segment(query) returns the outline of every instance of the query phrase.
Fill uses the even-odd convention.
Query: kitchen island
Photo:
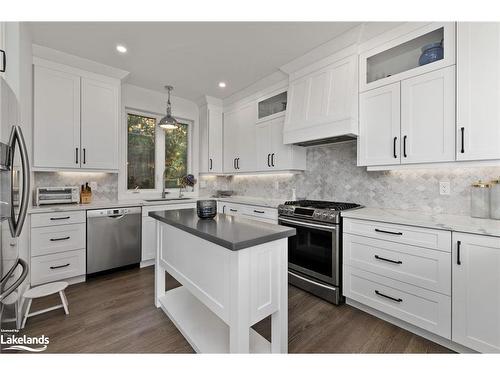
[[[157,249],[155,265],[155,304],[165,312],[197,353],[287,353],[288,341],[287,238],[295,234],[295,229],[222,214],[218,214],[214,219],[199,219],[194,208],[181,210],[155,211],[148,214],[157,221]],[[249,327],[271,315],[271,343]],[[165,292],[165,271],[177,279],[182,286]]]

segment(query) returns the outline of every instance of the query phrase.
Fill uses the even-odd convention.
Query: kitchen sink
[[[194,199],[189,197],[185,197],[183,198],[162,198],[150,199],[146,199],[143,201],[150,202],[154,202],[171,201],[177,201],[186,200],[190,200]]]

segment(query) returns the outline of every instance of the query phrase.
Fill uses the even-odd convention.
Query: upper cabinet
[[[34,167],[40,169],[73,169],[118,170],[118,134],[120,114],[120,85],[119,80],[98,76],[91,73],[87,75],[83,72],[68,67],[39,60],[34,67]]]
[[[336,60],[331,57],[320,61],[291,74],[289,83],[288,104],[284,129],[284,144],[309,144],[320,143],[328,139],[339,137],[354,138],[358,133],[358,123],[357,119],[358,105],[358,63],[356,54]]]
[[[360,54],[359,59],[359,88],[361,92],[385,85],[455,64],[455,24],[451,22],[445,23],[434,22],[412,31],[405,29],[395,35],[391,31],[379,45]]]
[[[455,88],[455,30],[452,23],[433,23],[395,39],[391,39],[384,44],[360,55],[360,133],[358,139],[358,166],[381,166],[455,161],[455,131],[456,127]],[[436,48],[431,54],[428,50],[430,44]]]
[[[457,160],[477,160],[500,159],[500,112],[498,108],[500,101],[500,23],[489,23],[481,22],[465,23],[459,22],[457,28],[457,155]]]
[[[200,107],[200,172],[218,174],[223,173],[223,112],[222,103],[219,99],[207,97],[207,103]]]
[[[287,91],[284,91],[277,94],[273,94],[272,96],[260,99],[257,104],[258,110],[258,122],[266,121],[275,118],[279,117],[284,115],[287,107]]]

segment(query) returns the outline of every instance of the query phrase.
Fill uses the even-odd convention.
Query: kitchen
[[[500,96],[500,23],[446,22],[202,23],[134,22],[1,22],[0,43],[2,56],[1,91],[2,325],[6,337],[50,337],[49,344],[2,343],[1,354],[28,351],[55,353],[500,353],[500,132],[497,104]],[[162,45],[162,35],[180,35],[173,45]],[[224,34],[227,44],[216,43]],[[145,41],[160,48],[147,49]],[[255,56],[257,46],[266,53]]]

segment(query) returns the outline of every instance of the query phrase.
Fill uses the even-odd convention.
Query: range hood
[[[313,140],[305,141],[294,143],[295,145],[307,147],[310,146],[315,146],[328,144],[341,143],[355,140],[358,138],[354,135],[340,135],[342,136],[337,136],[326,138]]]

